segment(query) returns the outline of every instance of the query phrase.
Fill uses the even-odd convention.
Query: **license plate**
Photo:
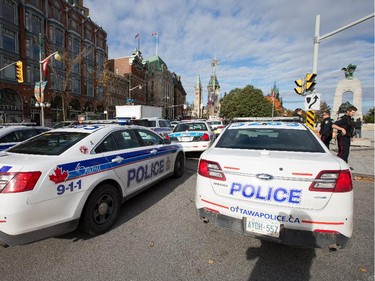
[[[191,137],[183,137],[182,136],[181,141],[186,142],[191,141]]]
[[[280,223],[278,222],[273,222],[251,218],[246,218],[245,221],[245,228],[247,232],[251,232],[259,234],[266,235],[274,237],[279,237],[280,231]]]

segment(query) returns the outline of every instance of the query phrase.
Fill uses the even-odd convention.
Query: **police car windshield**
[[[278,129],[272,128],[247,128],[243,129],[241,128],[231,129],[225,131],[219,140],[215,147],[224,148],[241,149],[264,150],[284,151],[307,152],[314,152],[323,153],[324,149],[309,130]]]
[[[16,146],[8,150],[8,152],[24,154],[45,155],[59,155],[84,138],[89,135],[88,133],[78,132],[49,132],[31,139]]]

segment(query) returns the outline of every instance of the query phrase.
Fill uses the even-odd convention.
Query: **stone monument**
[[[337,85],[335,94],[334,99],[333,108],[331,116],[335,121],[339,116],[339,107],[341,107],[343,94],[346,92],[351,92],[353,95],[353,100],[352,104],[358,109],[353,119],[359,118],[363,119],[362,106],[362,90],[361,83],[359,79],[354,77],[353,74],[357,66],[350,63],[347,67],[343,67],[341,70],[345,71],[345,78],[339,81]]]

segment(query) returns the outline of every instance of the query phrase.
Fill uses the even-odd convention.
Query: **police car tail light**
[[[1,173],[0,176],[0,192],[3,193],[15,193],[28,191],[33,190],[41,174],[41,172],[21,172],[17,173]]]
[[[205,133],[204,133],[201,138],[201,141],[209,141],[209,135]]]
[[[201,159],[199,163],[198,172],[201,176],[213,179],[225,181],[226,179],[225,175],[224,174],[221,169],[220,165],[216,162],[210,161],[203,159]]]
[[[309,191],[333,192],[347,192],[351,191],[353,187],[352,182],[351,174],[349,170],[341,170],[339,171],[321,171],[317,176],[310,186]]]

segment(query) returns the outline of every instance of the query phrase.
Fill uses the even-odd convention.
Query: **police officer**
[[[354,106],[349,106],[347,110],[345,115],[338,119],[331,127],[338,130],[337,138],[338,146],[338,152],[337,156],[341,158],[346,162],[348,162],[348,160],[351,138],[353,137],[354,129],[354,122],[353,117],[358,109]]]
[[[323,118],[323,119],[321,123],[319,134],[321,139],[327,147],[328,149],[329,147],[330,141],[332,140],[332,136],[333,132],[332,125],[333,123],[329,112],[323,112],[322,116]]]

